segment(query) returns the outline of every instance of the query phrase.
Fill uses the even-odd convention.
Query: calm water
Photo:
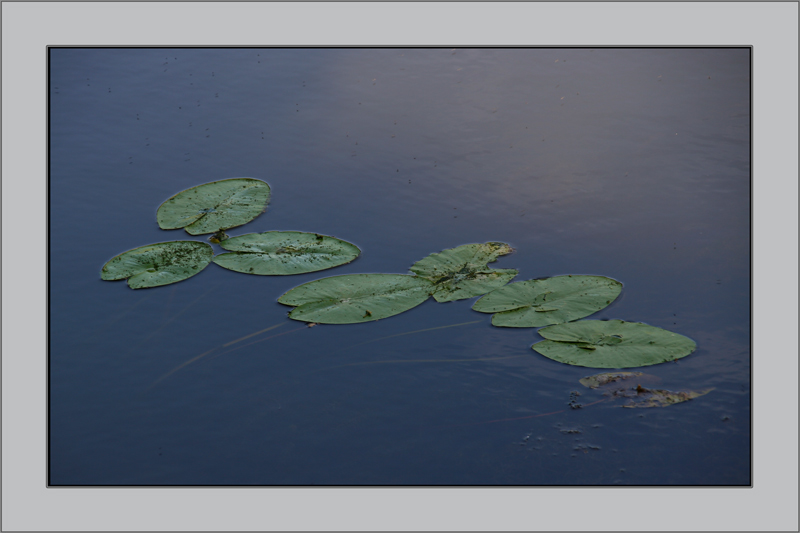
[[[743,485],[750,484],[750,51],[740,49],[52,49],[50,55],[50,481],[51,485]],[[715,389],[699,399],[662,409],[625,409],[610,401],[575,410],[567,407],[573,390],[585,405],[603,397],[577,381],[598,371],[549,361],[529,348],[541,338],[534,329],[494,328],[488,315],[470,310],[476,298],[443,304],[430,300],[413,310],[379,322],[310,328],[290,319],[277,297],[299,284],[331,275],[374,272],[405,273],[412,263],[441,249],[490,240],[510,243],[517,251],[491,266],[518,269],[517,281],[563,274],[602,274],[624,282],[623,294],[613,305],[591,317],[643,322],[692,337],[699,349],[681,361],[644,368],[670,390]],[[148,243],[204,238],[158,228],[154,212],[167,197],[195,185],[235,176],[267,180],[274,193],[267,213],[229,235],[278,230],[318,232],[351,241],[364,251],[355,262],[327,271],[295,276],[247,276],[211,265],[200,274],[176,285],[133,291],[123,282],[100,281],[99,270],[114,255]]]

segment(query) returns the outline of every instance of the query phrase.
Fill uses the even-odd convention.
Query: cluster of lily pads
[[[210,244],[196,241],[175,241],[152,244],[136,248],[115,256],[103,266],[100,277],[104,280],[128,280],[128,285],[134,289],[154,287],[182,281],[197,274],[213,262],[226,269],[257,275],[287,275],[311,272],[349,263],[361,254],[355,245],[326,235],[293,231],[272,231],[248,234],[230,238],[225,234],[225,230],[246,224],[265,211],[272,191],[266,182],[250,178],[234,178],[203,184],[178,193],[165,201],[157,210],[157,221],[160,228],[166,230],[183,228],[191,235],[214,234],[208,239],[231,253],[215,255]]]
[[[622,283],[604,276],[566,275],[510,283],[519,270],[490,268],[488,264],[514,251],[507,243],[489,242],[459,246],[429,255],[413,264],[409,274],[352,274],[329,277],[302,284],[281,295],[277,302],[292,307],[289,318],[310,323],[349,324],[385,319],[418,306],[431,297],[441,303],[481,296],[472,307],[475,311],[492,314],[492,324],[498,327],[537,328],[544,340],[533,345],[532,349],[550,359],[571,365],[595,368],[632,368],[673,361],[693,353],[697,345],[687,337],[646,324],[619,320],[580,320],[607,307],[621,294]],[[213,262],[226,269],[252,275],[290,275],[318,271],[349,263],[361,255],[358,247],[348,242],[322,234],[291,231],[272,231],[229,237],[224,231],[247,223],[265,211],[270,198],[269,184],[253,178],[234,178],[203,184],[178,193],[162,203],[157,212],[158,225],[164,230],[184,228],[190,235],[214,234],[208,239],[229,252],[215,255],[210,244],[194,241],[175,241],[152,244],[129,250],[109,260],[101,269],[102,280],[127,280],[130,287],[136,289],[170,284],[194,276]]]

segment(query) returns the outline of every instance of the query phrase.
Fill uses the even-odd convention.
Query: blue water
[[[66,49],[50,49],[50,342],[49,483],[59,485],[745,485],[750,484],[750,50],[738,49]],[[563,274],[601,274],[624,282],[622,297],[591,319],[616,318],[659,326],[695,339],[698,351],[680,361],[642,368],[668,390],[715,390],[695,400],[661,409],[625,409],[610,400],[575,410],[567,405],[574,390],[585,405],[604,397],[578,384],[580,378],[600,371],[556,363],[529,349],[540,338],[534,329],[493,328],[490,316],[470,310],[476,298],[443,304],[431,300],[401,315],[366,324],[312,327],[289,319],[276,298],[297,285],[331,275],[374,272],[407,273],[409,265],[431,253],[470,242],[505,241],[517,250],[491,266],[518,269],[517,281]],[[364,253],[348,266],[297,276],[247,276],[211,265],[198,275],[175,285],[133,291],[123,282],[100,281],[100,268],[112,256],[147,243],[204,238],[158,228],[154,213],[163,200],[188,187],[236,176],[268,181],[274,194],[267,212],[229,235],[294,229],[332,235],[358,245]]]

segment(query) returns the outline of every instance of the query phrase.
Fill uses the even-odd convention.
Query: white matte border
[[[615,530],[798,530],[797,363],[798,4],[794,2],[536,3],[385,3],[37,2],[3,2],[2,7],[2,219],[3,223],[2,256],[2,527],[3,531],[188,530],[198,531],[291,530]],[[267,488],[239,489],[46,489],[46,428],[45,424],[46,316],[46,49],[47,45],[447,45],[754,45],[754,395],[754,488],[703,489],[402,488],[288,489]]]

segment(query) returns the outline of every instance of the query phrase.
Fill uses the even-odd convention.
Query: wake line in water
[[[160,377],[151,384],[147,390],[151,389],[159,383],[183,368],[203,358],[221,348],[225,348],[282,326],[287,323],[284,322],[258,331],[209,350],[181,364]],[[272,338],[299,330],[292,330],[290,331],[275,335],[234,348],[214,355],[216,357],[250,345],[265,341]]]

